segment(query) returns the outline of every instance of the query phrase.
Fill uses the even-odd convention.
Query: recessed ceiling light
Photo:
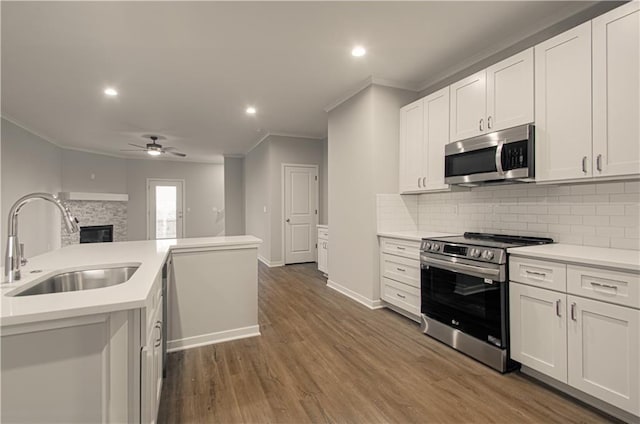
[[[254,107],[247,107],[246,112],[247,114],[251,115],[255,115],[256,113],[256,108]]]
[[[366,54],[366,50],[364,47],[360,46],[357,46],[353,48],[351,52],[352,56],[356,57],[360,57],[365,55]]]
[[[104,94],[111,97],[117,96],[118,94],[117,90],[113,88],[109,87],[104,90]]]

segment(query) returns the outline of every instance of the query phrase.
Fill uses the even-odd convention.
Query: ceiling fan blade
[[[170,151],[165,152],[176,156],[182,157],[186,157],[187,155],[183,153]]]
[[[120,151],[127,152],[146,152],[146,149],[120,149]]]
[[[175,147],[167,146],[168,147],[164,147],[163,150],[168,151],[172,151],[176,149]]]
[[[140,148],[146,150],[147,150],[147,147],[145,146],[138,145],[136,144],[128,143],[129,145]]]

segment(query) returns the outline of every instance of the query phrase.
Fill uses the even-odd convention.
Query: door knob
[[[289,217],[288,219],[287,217],[286,222],[289,223],[290,221]]]

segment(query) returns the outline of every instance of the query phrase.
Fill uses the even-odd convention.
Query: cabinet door
[[[151,344],[142,348],[140,353],[141,357],[141,366],[140,370],[141,374],[141,395],[140,399],[141,403],[140,411],[142,423],[150,423],[155,422],[155,409],[156,411],[154,392],[155,383],[154,374],[154,356],[153,345]]]
[[[495,131],[533,122],[534,118],[534,72],[533,47],[489,67],[486,71],[487,85],[487,131]]]
[[[476,136],[485,132],[486,128],[485,115],[486,117],[486,71],[484,70],[451,85],[450,90],[450,133],[451,141],[456,141]]]
[[[422,99],[400,109],[400,136],[399,169],[400,193],[407,193],[419,191],[422,187],[423,169],[422,159],[423,155],[422,151],[423,141],[423,102]]]
[[[318,240],[318,270],[326,274],[327,273],[328,247],[328,240]]]
[[[594,176],[633,175],[640,174],[640,2],[629,2],[593,20],[593,142],[595,166]]]
[[[605,303],[573,296],[568,296],[570,318],[568,326],[569,361],[569,384],[576,388],[635,415],[640,415],[640,310]]]
[[[447,87],[428,96],[424,100],[424,117],[423,164],[425,168],[424,174],[423,187],[426,190],[443,190],[449,187],[444,181],[444,152],[445,146],[449,141],[449,88]]]
[[[584,178],[592,175],[591,86],[591,22],[587,22],[540,44],[535,47],[535,111],[536,133],[536,179],[541,181]]]
[[[163,299],[161,295],[157,308],[156,319],[157,330],[155,331],[156,339],[154,343],[154,377],[155,393],[154,391],[155,399],[155,414],[156,418],[160,403],[161,394],[163,383],[163,349],[162,342],[163,310]]]
[[[510,336],[511,358],[531,368],[565,383],[567,382],[566,295],[561,293],[520,284],[509,282],[510,314]]]

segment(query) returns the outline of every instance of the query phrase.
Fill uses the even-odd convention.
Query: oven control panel
[[[421,251],[425,253],[437,254],[445,256],[458,257],[465,258],[477,261],[501,264],[506,262],[506,252],[504,249],[487,247],[445,242],[437,240],[422,240]]]

